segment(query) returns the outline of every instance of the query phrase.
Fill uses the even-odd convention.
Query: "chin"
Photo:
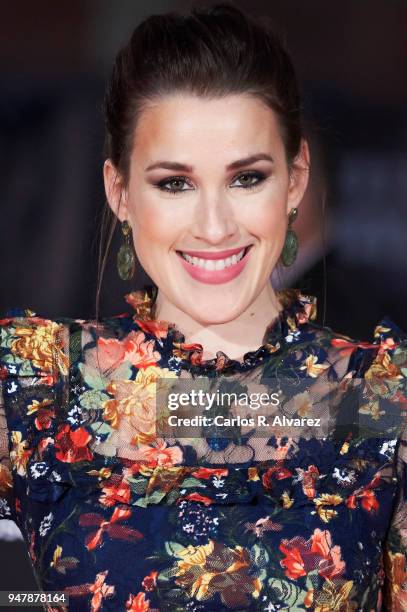
[[[211,325],[227,323],[236,319],[244,310],[244,308],[236,309],[236,303],[232,306],[228,304],[223,305],[217,302],[214,306],[213,300],[207,308],[201,303],[198,310],[195,305],[188,310],[188,314],[202,325]]]

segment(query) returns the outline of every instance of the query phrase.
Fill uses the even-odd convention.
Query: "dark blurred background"
[[[295,286],[318,297],[318,322],[353,337],[371,341],[374,328],[385,314],[407,330],[407,201],[407,80],[404,73],[407,62],[407,3],[403,0],[342,0],[338,2],[291,0],[232,2],[252,14],[268,15],[290,49],[302,89],[305,125],[313,159],[311,182],[295,224],[301,244],[297,264],[283,276],[277,270],[273,278],[276,287]],[[0,227],[0,314],[14,307],[29,308],[41,316],[95,317],[99,224],[105,203],[102,179],[103,120],[101,111],[104,83],[117,51],[140,20],[153,13],[181,10],[216,2],[101,0],[38,0],[34,2],[18,0],[1,6],[0,45],[1,94],[0,99]],[[121,235],[117,231],[103,285],[101,316],[128,311],[123,295],[149,280],[141,271],[132,283],[125,283],[116,276],[115,259]],[[7,588],[28,588],[32,581],[22,540],[2,543],[0,558],[10,559],[9,576],[0,575]],[[20,533],[7,521],[0,522],[0,537],[13,540]],[[19,555],[18,566],[10,564]]]

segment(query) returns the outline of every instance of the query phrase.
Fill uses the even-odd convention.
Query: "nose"
[[[234,236],[238,234],[239,227],[235,215],[233,208],[225,195],[217,195],[203,194],[196,204],[194,219],[191,229],[191,233],[197,241],[204,242],[213,245],[223,244],[225,245],[230,244]]]

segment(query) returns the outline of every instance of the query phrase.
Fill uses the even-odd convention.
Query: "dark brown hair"
[[[135,128],[140,115],[149,103],[164,95],[176,92],[183,92],[209,98],[243,93],[258,97],[276,113],[285,149],[287,163],[289,167],[299,152],[302,133],[299,90],[293,65],[285,46],[273,30],[266,16],[255,20],[229,4],[224,3],[206,8],[194,8],[187,16],[173,12],[148,17],[136,27],[127,44],[118,52],[106,89],[104,101],[105,133],[105,157],[110,158],[125,182],[129,180],[129,162]],[[106,202],[101,228],[96,304],[96,320],[98,315],[101,284],[109,249],[117,222],[117,217]]]

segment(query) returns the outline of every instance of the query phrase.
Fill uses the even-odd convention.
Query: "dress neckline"
[[[299,334],[301,326],[317,318],[317,297],[303,293],[297,288],[288,288],[276,291],[276,296],[281,306],[279,313],[266,327],[262,343],[257,349],[245,353],[241,359],[233,359],[221,350],[217,351],[216,356],[208,359],[203,359],[204,346],[199,343],[189,344],[185,342],[185,336],[175,323],[155,319],[155,303],[157,295],[157,288],[152,285],[148,285],[141,289],[133,291],[124,295],[125,300],[134,309],[135,313],[132,317],[142,330],[153,335],[163,343],[165,347],[180,363],[181,368],[191,370],[196,373],[206,374],[212,371],[244,371],[252,368],[262,363],[267,356],[278,351],[284,342],[291,342]]]

